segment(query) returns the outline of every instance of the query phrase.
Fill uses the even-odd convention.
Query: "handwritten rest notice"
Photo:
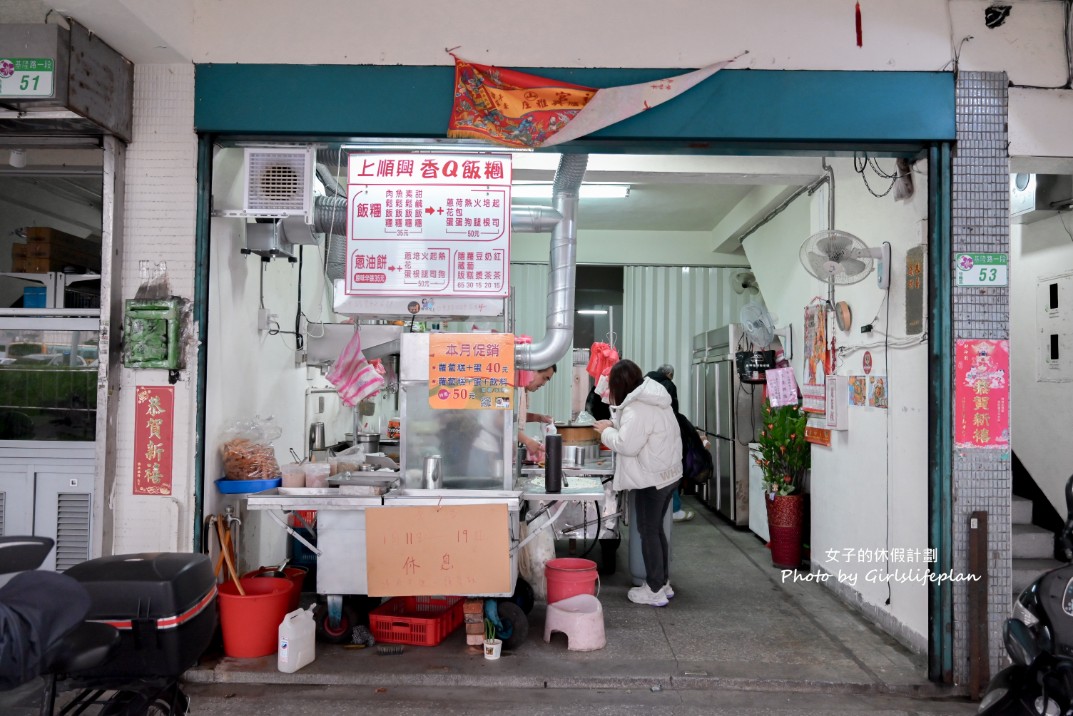
[[[509,592],[511,587],[508,508],[504,503],[448,506],[378,507],[366,509],[368,596],[407,596],[492,594]]]

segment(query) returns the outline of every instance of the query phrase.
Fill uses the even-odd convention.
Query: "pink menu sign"
[[[1007,340],[955,340],[955,448],[991,448],[1008,449],[1010,445],[1009,416],[1009,346]]]
[[[345,274],[345,293],[352,296],[446,296],[507,297],[509,290],[509,262],[512,165],[510,154],[401,154],[351,153],[348,157],[347,266]]]

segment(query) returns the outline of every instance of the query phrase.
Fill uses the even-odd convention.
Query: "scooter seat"
[[[110,625],[96,622],[83,622],[56,644],[48,656],[49,671],[60,674],[71,674],[99,666],[107,662],[118,649],[121,639],[119,631]]]

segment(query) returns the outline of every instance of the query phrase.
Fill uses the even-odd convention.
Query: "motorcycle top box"
[[[200,554],[160,553],[142,553],[104,557],[83,562],[68,569],[65,574],[79,581],[91,595],[92,603],[87,620],[109,623],[120,631],[121,643],[116,656],[105,664],[79,676],[154,676],[177,677],[194,665],[210,643],[216,626],[216,583],[209,556]]]

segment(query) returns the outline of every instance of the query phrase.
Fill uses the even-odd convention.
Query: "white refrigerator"
[[[704,360],[694,363],[691,377],[694,400],[695,424],[706,432],[712,445],[714,473],[708,485],[706,504],[736,526],[747,526],[749,515],[748,473],[749,469],[749,445],[760,431],[760,416],[763,397],[763,385],[743,382],[736,371],[735,352],[750,349],[741,324],[730,324],[704,333]],[[694,344],[695,350],[700,342],[698,337]]]

